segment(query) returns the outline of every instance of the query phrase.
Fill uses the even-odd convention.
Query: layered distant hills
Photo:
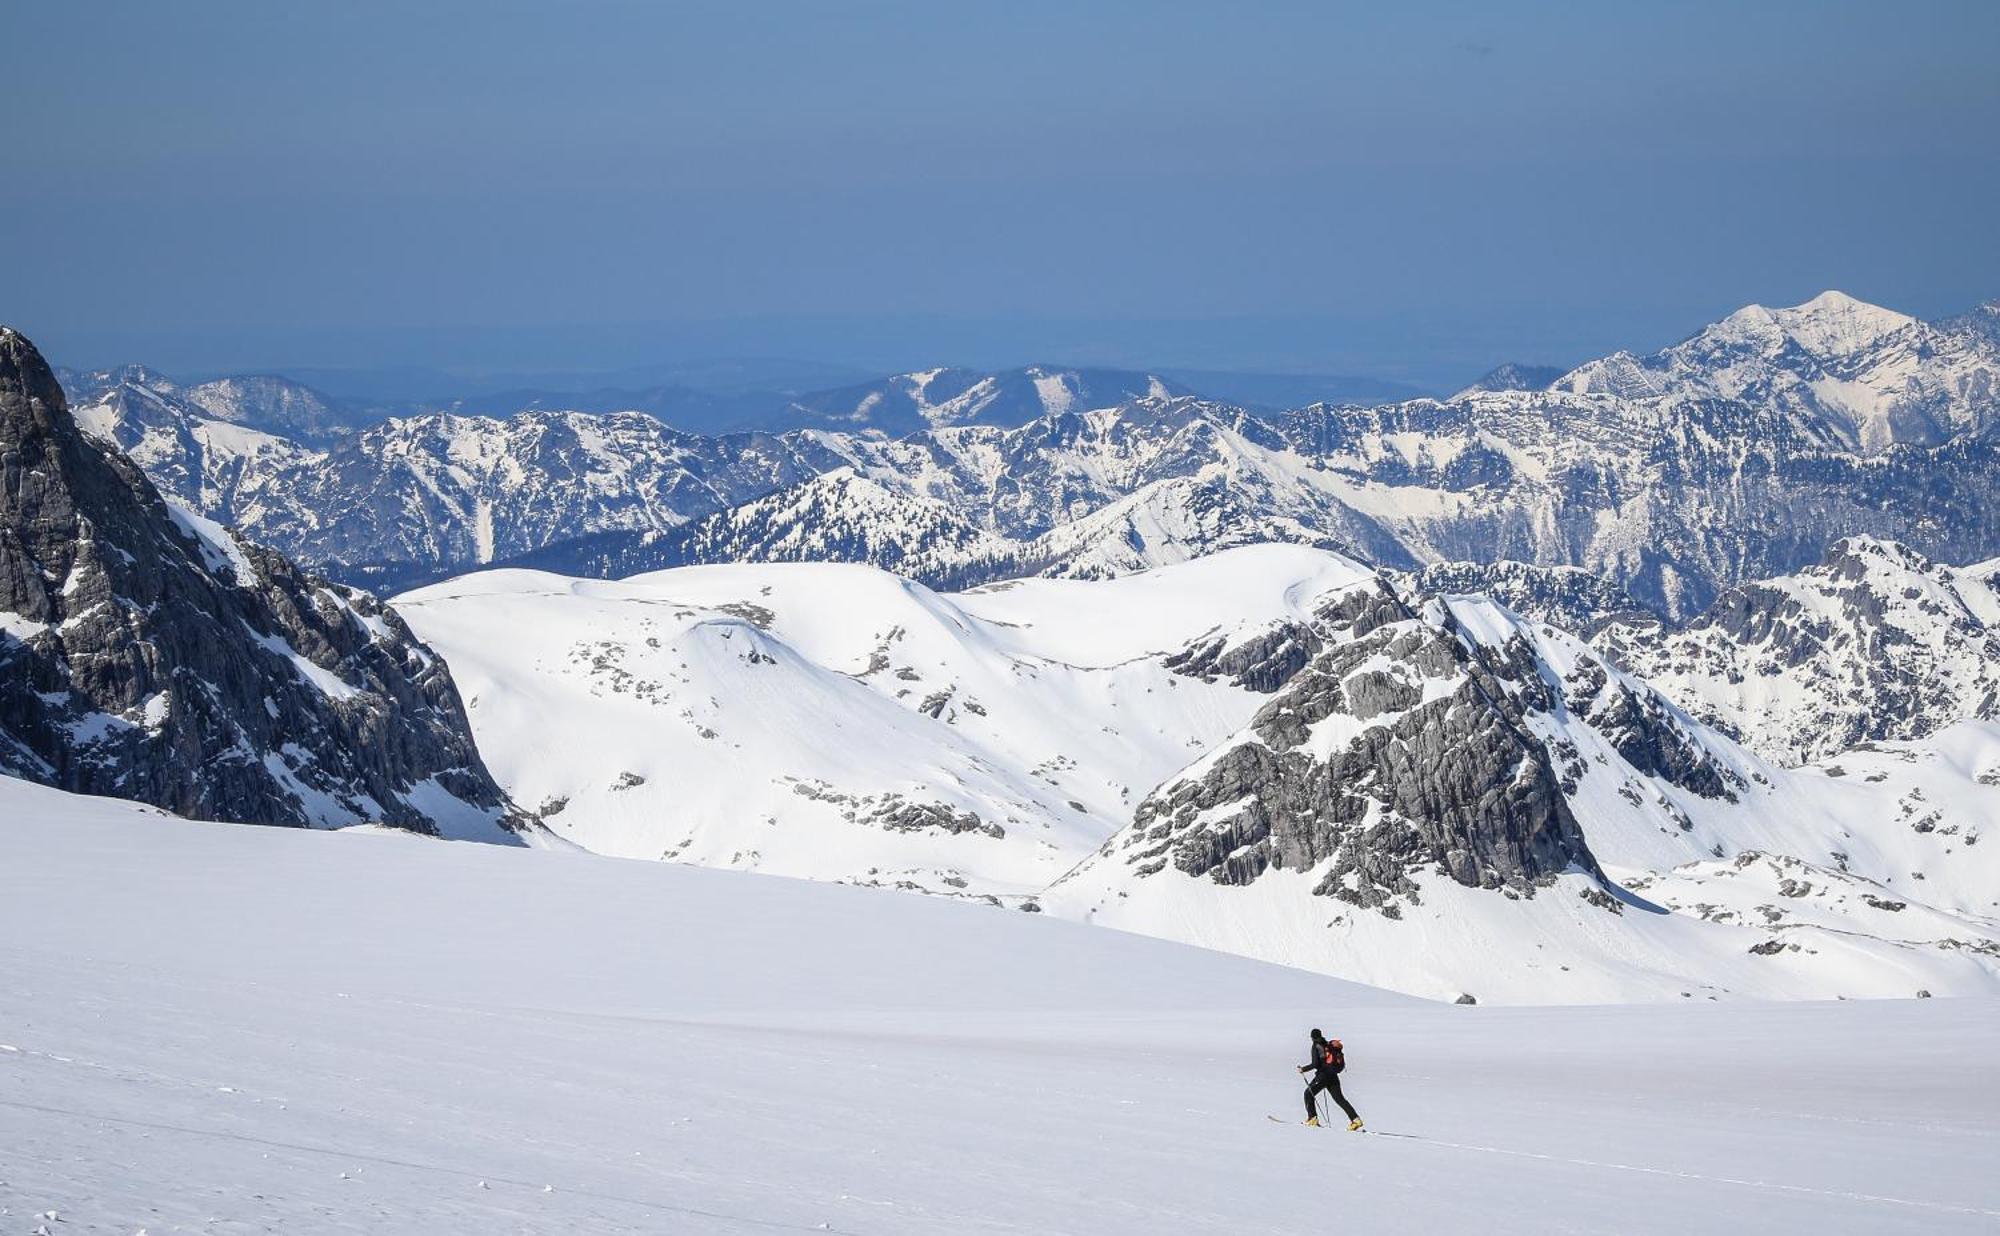
[[[606,577],[696,562],[835,558],[884,565],[940,585],[1039,574],[1100,576],[1175,561],[1234,544],[1279,539],[1340,549],[1379,565],[1412,570],[1455,560],[1585,568],[1664,618],[1688,619],[1733,585],[1802,569],[1850,534],[1898,541],[1935,560],[1965,563],[1999,555],[2000,306],[1930,323],[1830,292],[1792,309],[1747,308],[1654,355],[1616,354],[1560,374],[1508,365],[1454,397],[1252,409],[1198,395],[1176,378],[1108,370],[926,371],[791,399],[788,429],[705,435],[675,428],[647,412],[530,408],[505,417],[433,411],[364,425],[309,390],[274,379],[230,379],[182,388],[140,368],[68,377],[80,420],[188,505],[339,578],[394,588],[505,561]]]

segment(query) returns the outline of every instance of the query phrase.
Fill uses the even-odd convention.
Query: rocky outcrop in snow
[[[54,376],[25,337],[0,327],[0,771],[78,792],[140,800],[197,818],[324,827],[375,821],[427,832],[503,839],[510,808],[476,752],[449,670],[373,597],[304,573],[287,560],[167,501],[129,459],[86,438],[70,415]]]
[[[1677,630],[1653,622],[1615,623],[1600,632],[1596,644],[1687,709],[1775,762],[1791,765],[1827,757],[1863,742],[1923,738],[1962,720],[2000,719],[2000,594],[1989,570],[1951,568],[1900,544],[1860,537],[1838,541],[1818,563],[1800,572],[1729,589],[1699,617]]]
[[[1272,869],[1311,872],[1314,894],[1395,915],[1401,899],[1420,899],[1411,870],[1434,869],[1461,885],[1532,895],[1534,888],[1566,870],[1598,870],[1570,803],[1588,769],[1575,729],[1618,757],[1632,783],[1655,781],[1701,798],[1730,799],[1745,782],[1742,774],[1714,756],[1663,701],[1584,655],[1561,669],[1518,620],[1482,600],[1404,602],[1383,580],[1358,585],[1321,603],[1312,626],[1324,650],[1261,709],[1245,732],[1152,794],[1106,852],[1143,875],[1168,866],[1227,885],[1250,885]]]

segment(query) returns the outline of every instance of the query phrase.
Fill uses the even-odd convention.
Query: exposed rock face
[[[1790,765],[1823,758],[1866,741],[1924,738],[1961,721],[2000,718],[2000,596],[1990,568],[1950,568],[1900,544],[1855,536],[1836,542],[1818,564],[1794,574],[1729,589],[1696,619],[1677,631],[1646,621],[1611,623],[1594,642],[1680,705],[1775,762]]]
[[[1215,633],[1166,658],[1167,669],[1206,681],[1225,680],[1260,693],[1275,693],[1292,680],[1324,645],[1319,632],[1312,624],[1297,622],[1278,622],[1249,635]]]
[[[1625,777],[1619,793],[1675,818],[1658,785],[1703,799],[1732,801],[1745,784],[1742,774],[1712,753],[1663,699],[1605,666],[1572,641],[1545,645],[1528,623],[1483,599],[1457,598],[1408,604],[1383,580],[1328,597],[1316,613],[1317,655],[1260,711],[1246,731],[1156,791],[1104,851],[1145,877],[1168,866],[1227,885],[1251,885],[1273,869],[1313,873],[1313,893],[1397,917],[1401,905],[1420,903],[1419,872],[1432,871],[1462,885],[1528,895],[1563,871],[1599,872],[1571,803],[1587,773],[1608,768]],[[1190,663],[1222,664],[1199,649],[1184,655]],[[1601,907],[1616,913],[1620,903],[1603,893]]]
[[[1371,583],[1327,600],[1318,615],[1323,652],[1260,711],[1245,735],[1145,800],[1121,843],[1127,861],[1143,869],[1166,864],[1228,884],[1250,884],[1272,867],[1304,871],[1328,864],[1314,891],[1368,908],[1417,893],[1404,872],[1416,865],[1440,865],[1462,884],[1531,889],[1538,878],[1575,865],[1596,867],[1560,793],[1559,771],[1522,728],[1521,706],[1462,644],[1448,621],[1424,621],[1383,585]]]
[[[52,373],[26,338],[0,327],[0,771],[74,791],[142,800],[194,818],[331,827],[372,820],[422,831],[502,839],[510,808],[478,757],[450,672],[375,598],[305,574],[276,552],[238,540],[210,521],[169,505],[131,460],[86,438],[71,417]]]
[[[1548,566],[1506,560],[1490,562],[1441,562],[1395,576],[1397,584],[1407,595],[1482,594],[1522,615],[1572,633],[1587,636],[1614,618],[1632,622],[1644,621],[1649,613],[1614,580],[1578,567]]]

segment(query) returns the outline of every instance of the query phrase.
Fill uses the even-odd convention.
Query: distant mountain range
[[[506,419],[524,412],[646,413],[682,432],[715,435],[821,427],[903,434],[946,423],[1016,424],[1072,406],[1103,406],[1155,392],[1200,393],[1249,408],[1276,410],[1318,401],[1369,403],[1421,396],[1423,391],[1392,381],[1319,374],[1272,374],[1210,370],[1140,371],[1036,365],[994,372],[947,368],[884,377],[811,361],[728,359],[591,373],[531,372],[470,376],[418,369],[381,371],[301,370],[296,375],[234,374],[179,381],[138,364],[97,371],[57,370],[72,400],[89,404],[117,398],[122,386],[175,397],[230,423],[316,444],[392,419],[439,413]]]
[[[680,431],[645,413],[531,410],[500,418],[431,411],[364,426],[310,391],[269,378],[178,386],[140,368],[71,376],[80,420],[194,508],[338,577],[390,589],[504,561],[606,576],[697,562],[839,558],[895,567],[942,585],[1034,573],[1108,575],[1265,538],[1334,547],[1389,568],[1506,560],[1587,569],[1662,617],[1691,618],[1729,586],[1800,569],[1849,534],[1893,539],[1947,563],[2000,555],[1999,307],[1929,324],[1831,292],[1792,309],[1747,308],[1650,357],[1621,353],[1556,376],[1513,365],[1453,397],[1256,411],[1194,395],[1170,377],[1103,370],[926,371],[792,399],[782,419],[811,428],[715,435]]]

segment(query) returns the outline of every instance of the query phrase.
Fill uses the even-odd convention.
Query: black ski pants
[[[1317,1109],[1315,1103],[1316,1096],[1322,1091],[1327,1092],[1351,1122],[1359,1118],[1356,1110],[1343,1095],[1338,1074],[1329,1069],[1322,1068],[1315,1071],[1311,1081],[1304,1093],[1304,1103],[1308,1116],[1317,1116]]]

